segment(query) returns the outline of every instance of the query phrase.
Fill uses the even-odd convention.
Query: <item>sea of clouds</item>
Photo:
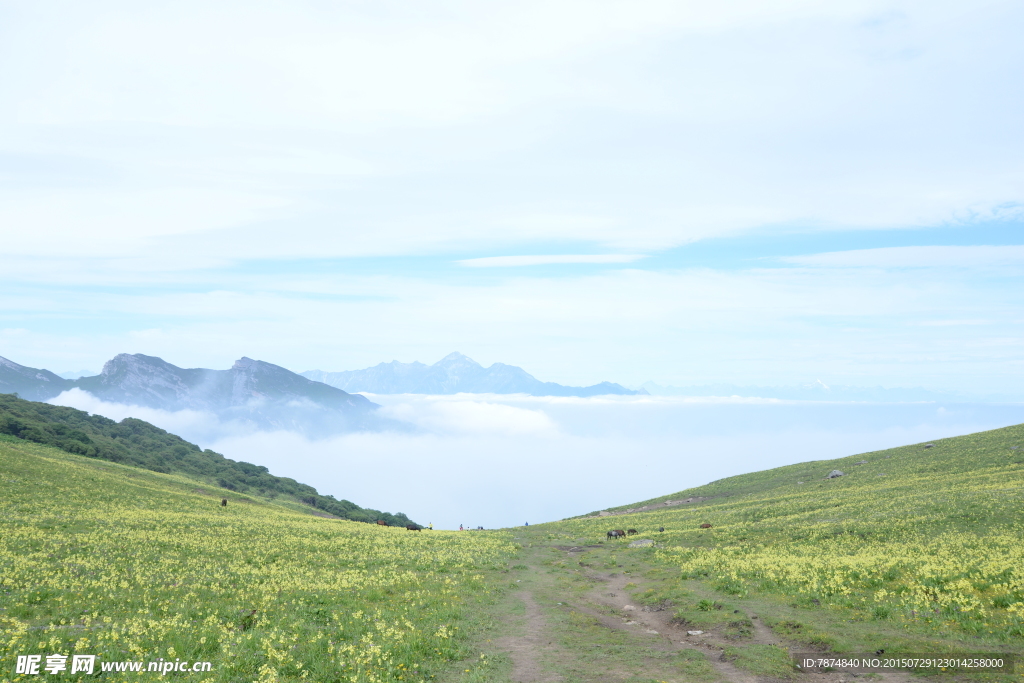
[[[829,459],[1024,422],[1024,404],[849,403],[737,398],[626,396],[579,398],[462,394],[451,396],[413,395],[369,395],[385,415],[415,425],[409,432],[360,432],[314,440],[289,431],[264,432],[199,411],[172,412],[104,402],[76,388],[50,401],[114,418],[137,417],[231,458],[266,466],[273,473],[313,485],[321,492],[371,508],[405,513],[418,522],[441,528],[475,527],[496,528],[548,521],[660,496],[736,474],[810,460]]]

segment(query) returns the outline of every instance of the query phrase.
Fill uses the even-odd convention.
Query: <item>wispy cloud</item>
[[[510,267],[565,264],[608,264],[631,263],[647,257],[646,255],[628,254],[582,254],[580,255],[532,255],[488,257],[461,260],[457,262],[464,266],[478,268],[501,267]]]
[[[782,261],[794,264],[827,267],[915,268],[978,268],[992,266],[1024,266],[1024,246],[1019,245],[999,246],[974,245],[970,246],[915,246],[867,249],[784,257]]]

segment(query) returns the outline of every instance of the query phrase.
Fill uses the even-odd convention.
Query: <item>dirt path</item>
[[[517,597],[525,605],[525,618],[516,635],[507,635],[495,641],[495,645],[509,654],[512,660],[513,668],[511,680],[517,683],[544,683],[561,681],[563,677],[543,667],[540,655],[553,645],[546,621],[534,598],[532,590],[526,588],[519,591]]]
[[[761,622],[757,614],[735,610],[736,619],[746,625],[742,639],[712,629],[705,632],[673,622],[674,610],[667,606],[645,607],[635,602],[631,594],[645,589],[647,583],[639,572],[605,571],[598,565],[610,562],[614,552],[622,552],[622,548],[606,546],[561,546],[537,543],[524,547],[518,560],[517,587],[508,597],[507,610],[517,614],[502,621],[503,635],[492,644],[509,656],[513,665],[510,680],[516,683],[612,683],[624,681],[664,681],[670,683],[778,683],[779,679],[752,673],[729,660],[739,648],[773,646],[789,651],[800,651],[805,648],[785,640]],[[854,683],[855,674],[834,672],[809,674],[793,673],[789,678],[796,683]],[[883,683],[911,683],[911,674],[887,673],[874,678]]]
[[[696,650],[703,652],[722,679],[731,683],[757,683],[757,677],[738,668],[721,658],[721,652],[725,647],[715,639],[688,635],[685,630],[671,623],[671,614],[668,610],[646,611],[632,603],[625,591],[625,585],[632,582],[640,586],[637,576],[615,575],[607,578],[595,576],[598,580],[607,580],[606,584],[591,591],[588,597],[592,602],[614,608],[622,613],[622,618],[615,624],[616,628],[629,629],[639,634],[645,634],[653,641],[661,641],[656,647]]]

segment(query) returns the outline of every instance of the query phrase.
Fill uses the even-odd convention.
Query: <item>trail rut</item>
[[[545,668],[540,660],[541,653],[547,650],[551,644],[547,622],[531,591],[523,588],[518,594],[518,598],[525,604],[525,619],[521,629],[521,634],[504,636],[494,642],[499,648],[508,652],[513,663],[512,680],[516,683],[553,683],[563,680],[561,676]]]

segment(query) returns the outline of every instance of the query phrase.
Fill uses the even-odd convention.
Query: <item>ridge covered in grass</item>
[[[413,523],[406,515],[363,508],[347,500],[337,500],[332,496],[319,494],[315,488],[289,478],[273,476],[266,467],[230,459],[209,449],[204,449],[147,422],[134,418],[125,418],[119,422],[71,408],[24,400],[10,394],[0,394],[0,433],[28,441],[52,446],[73,454],[130,465],[161,473],[179,473],[227,490],[269,497],[282,496],[337,517],[371,523],[382,520],[393,526],[405,526]]]

